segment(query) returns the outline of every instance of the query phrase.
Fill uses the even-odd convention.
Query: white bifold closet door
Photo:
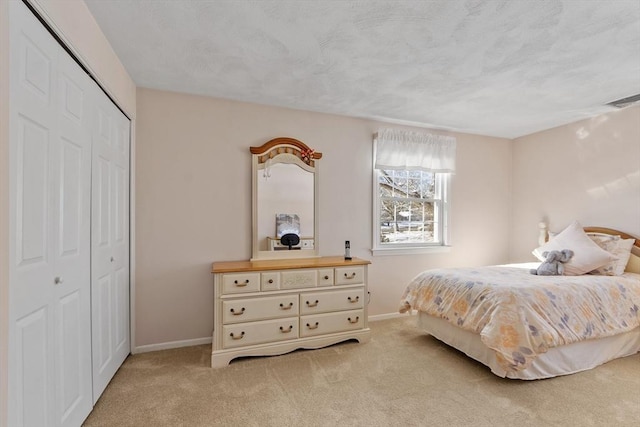
[[[11,2],[12,12],[11,18],[10,109],[11,224],[10,283],[10,355],[9,426],[80,425],[93,407],[91,358],[90,267],[91,149],[89,100],[92,81],[57,43],[21,2]]]
[[[117,370],[130,352],[129,315],[129,160],[130,122],[115,106],[108,98],[97,96],[92,135],[92,253],[92,302],[93,386],[94,402],[98,399]]]
[[[9,403],[8,426],[80,426],[106,385],[129,352],[129,159],[129,122],[92,80],[48,32],[22,2],[12,0],[9,5],[10,23],[10,174],[9,369]]]

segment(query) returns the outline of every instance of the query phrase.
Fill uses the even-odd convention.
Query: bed
[[[474,268],[447,268],[424,271],[411,281],[401,299],[400,312],[418,312],[418,327],[427,333],[489,367],[494,374],[505,378],[529,380],[548,378],[588,370],[611,360],[640,352],[640,241],[625,233],[606,228],[582,227],[576,222],[534,251],[536,257],[544,249],[567,246],[576,251],[574,268],[583,268],[564,276],[536,276],[529,271],[538,264],[530,263]],[[587,240],[609,255],[609,261],[594,270],[584,254],[586,249],[575,243],[574,238]],[[616,251],[623,241],[629,252]]]

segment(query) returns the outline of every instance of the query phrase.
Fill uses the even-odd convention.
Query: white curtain
[[[455,173],[455,161],[456,141],[454,137],[393,129],[380,129],[376,135],[375,168],[389,170],[420,170],[438,173]]]

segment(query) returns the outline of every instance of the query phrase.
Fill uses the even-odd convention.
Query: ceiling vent
[[[640,102],[640,94],[635,95],[607,103],[606,105],[612,106],[618,108],[624,108],[629,106]]]

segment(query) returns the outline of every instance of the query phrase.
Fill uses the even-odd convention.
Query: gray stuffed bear
[[[531,274],[544,276],[559,275],[564,275],[564,263],[568,262],[573,256],[574,252],[568,249],[560,251],[555,250],[542,252],[542,256],[545,257],[545,261],[536,269],[530,269]]]

